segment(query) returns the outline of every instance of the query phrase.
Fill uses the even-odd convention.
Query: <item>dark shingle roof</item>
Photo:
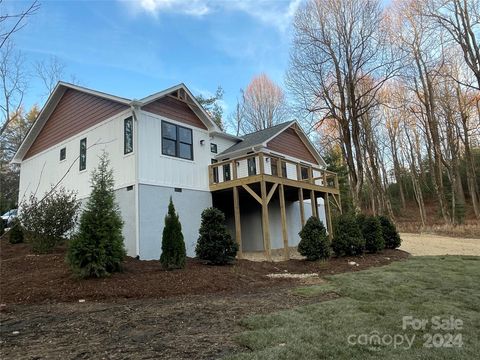
[[[279,124],[269,128],[242,136],[243,141],[241,141],[227,149],[218,155],[224,155],[241,150],[251,148],[255,146],[260,145],[266,141],[271,138],[284,129],[288,127],[295,122],[294,120]]]

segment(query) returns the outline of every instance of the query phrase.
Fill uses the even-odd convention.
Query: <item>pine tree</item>
[[[395,226],[389,218],[385,216],[379,216],[378,218],[381,224],[382,228],[382,233],[385,245],[385,248],[392,249],[398,248],[401,244],[401,239]]]
[[[301,255],[306,257],[308,260],[312,261],[329,258],[330,254],[330,243],[323,223],[316,217],[312,216],[307,221],[305,225],[299,233],[301,240],[298,245],[298,250]]]
[[[372,216],[368,216],[363,218],[361,228],[363,236],[365,240],[365,245],[366,251],[373,253],[379,252],[385,248],[385,245],[382,233],[382,227],[377,217]]]
[[[162,236],[162,253],[160,259],[161,264],[164,268],[169,270],[176,269],[180,269],[185,267],[186,257],[186,250],[181,225],[178,214],[176,213],[172,199],[171,197],[168,208],[168,212],[165,218],[165,224]]]
[[[200,259],[205,260],[213,264],[220,265],[226,264],[234,260],[238,249],[238,245],[229,234],[225,225],[225,215],[218,209],[212,207],[205,209],[202,213],[202,220],[199,232],[200,235],[195,250],[197,255]]]
[[[355,216],[349,213],[346,213],[339,216],[336,220],[334,235],[332,246],[334,253],[338,256],[354,256],[363,254],[365,247],[365,239],[363,238],[361,230],[358,225]]]
[[[67,256],[67,261],[74,272],[81,277],[102,277],[114,272],[121,270],[121,264],[126,254],[124,247],[122,232],[123,222],[121,218],[118,206],[115,201],[113,172],[109,167],[108,155],[104,152],[100,157],[98,168],[92,172],[92,190],[85,209],[81,214],[79,232],[71,240]]]

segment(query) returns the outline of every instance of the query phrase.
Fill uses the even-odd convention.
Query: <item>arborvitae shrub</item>
[[[338,216],[335,222],[334,233],[332,244],[333,250],[336,256],[351,256],[363,254],[365,247],[365,241],[354,215],[349,213]]]
[[[21,207],[20,221],[22,225],[26,241],[32,246],[32,250],[37,253],[46,253],[50,252],[59,244],[69,238],[75,227],[77,221],[80,204],[76,198],[76,193],[73,191],[68,191],[63,188],[52,189],[41,199],[37,199],[35,195],[31,195],[28,201],[23,203]]]
[[[385,248],[392,249],[398,248],[401,244],[401,239],[395,226],[389,218],[385,216],[379,216],[378,218],[381,224],[382,228],[382,234],[385,245]]]
[[[126,254],[124,247],[122,232],[123,223],[118,206],[115,201],[113,172],[109,167],[109,160],[105,152],[100,157],[98,168],[92,172],[92,190],[84,211],[81,213],[79,231],[70,242],[67,255],[67,261],[75,274],[83,278],[92,277],[103,277],[113,272],[120,271],[122,262]]]
[[[362,233],[365,240],[365,248],[367,252],[375,253],[380,251],[385,248],[385,244],[383,238],[382,231],[382,227],[380,222],[377,217],[371,216],[366,216],[362,222]]]
[[[181,225],[178,214],[176,213],[172,199],[171,197],[168,208],[168,212],[165,218],[165,224],[162,236],[162,251],[160,261],[163,267],[168,270],[185,268],[186,258],[186,250]]]
[[[202,219],[199,231],[199,238],[195,249],[197,257],[212,264],[221,265],[226,264],[234,260],[238,250],[238,245],[229,234],[225,225],[225,216],[223,212],[218,209],[212,207],[205,209],[202,213]]]
[[[330,254],[330,242],[327,235],[326,230],[322,222],[316,217],[312,216],[307,221],[305,225],[299,233],[301,240],[298,245],[298,250],[301,255],[306,257],[308,260],[312,261],[329,258]]]
[[[24,241],[24,237],[22,228],[19,220],[17,219],[16,219],[12,221],[10,225],[10,229],[8,234],[9,238],[9,242],[12,244],[16,244],[21,243]]]

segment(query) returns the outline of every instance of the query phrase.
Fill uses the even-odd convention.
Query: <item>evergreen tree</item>
[[[209,261],[210,263],[219,265],[231,262],[235,257],[238,250],[238,245],[231,237],[226,228],[225,223],[225,217],[222,211],[212,207],[205,209],[202,213],[202,220],[199,232],[200,235],[196,247],[196,255],[201,259]]]
[[[365,245],[366,251],[373,253],[379,252],[385,248],[385,244],[383,238],[382,231],[382,227],[377,217],[371,216],[361,217],[361,228],[363,236],[365,240]]]
[[[385,248],[392,249],[398,248],[401,244],[401,239],[395,226],[389,218],[385,216],[379,216],[378,218],[380,222],[382,227],[382,231],[383,239],[385,244]]]
[[[122,232],[123,222],[121,218],[118,206],[115,201],[113,172],[109,167],[108,155],[104,152],[100,157],[98,168],[92,172],[92,190],[85,209],[81,214],[79,231],[70,242],[67,257],[67,261],[74,272],[81,277],[102,277],[114,272],[121,270],[121,264],[126,254],[124,247]]]
[[[339,215],[336,221],[334,235],[332,246],[334,253],[338,256],[343,256],[362,255],[365,249],[365,241],[354,215],[350,213]]]
[[[169,270],[176,269],[180,269],[185,267],[186,257],[186,250],[181,225],[178,214],[176,213],[172,199],[171,197],[168,208],[168,212],[165,218],[165,224],[162,236],[162,253],[160,259],[161,264],[164,268]]]
[[[301,255],[306,257],[308,260],[312,261],[329,258],[330,254],[330,243],[323,223],[316,217],[312,216],[307,221],[305,225],[299,233],[301,240],[298,246],[298,250]]]

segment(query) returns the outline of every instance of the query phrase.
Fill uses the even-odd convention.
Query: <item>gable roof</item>
[[[84,87],[61,81],[60,80],[50,95],[35,121],[30,128],[18,149],[11,162],[14,163],[20,163],[25,156],[46,123],[50,117],[65,93],[69,89],[75,90],[84,93],[115,102],[130,107],[137,106],[141,107],[161,98],[166,96],[171,93],[183,89],[189,98],[187,104],[192,110],[205,124],[208,130],[220,134],[221,130],[210,117],[203,107],[198,102],[188,88],[182,83],[166,89],[162,91],[143,98],[142,100],[129,99],[113,95]]]
[[[296,125],[295,130],[299,137],[321,166],[326,166],[326,163],[305,134],[296,120],[285,122],[266,129],[241,136],[243,140],[234,145],[217,155],[217,158],[223,157],[237,153],[240,153],[247,150],[258,147],[267,147],[268,142],[269,142],[286,130]]]

